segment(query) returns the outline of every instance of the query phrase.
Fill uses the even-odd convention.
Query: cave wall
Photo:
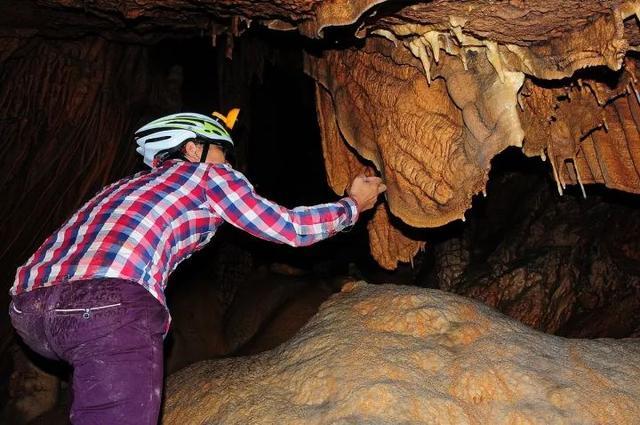
[[[548,158],[560,192],[569,184],[600,183],[637,194],[640,190],[637,105],[630,99],[613,101],[621,97],[636,96],[634,60],[629,55],[640,47],[640,31],[637,20],[640,1],[533,1],[496,2],[484,0],[413,2],[406,4],[381,0],[259,3],[243,2],[201,2],[196,5],[177,0],[159,6],[151,2],[105,0],[97,2],[42,0],[36,3],[53,8],[62,4],[67,12],[89,11],[105,23],[127,27],[140,34],[168,28],[210,35],[212,40],[241,34],[255,22],[275,30],[296,30],[308,37],[328,41],[307,56],[307,71],[326,92],[318,97],[318,110],[325,114],[320,125],[335,127],[322,129],[326,146],[340,138],[387,179],[388,220],[378,220],[370,234],[395,234],[398,240],[382,247],[375,255],[386,268],[408,259],[422,247],[422,241],[414,239],[394,223],[394,217],[413,227],[435,227],[464,217],[473,196],[485,190],[491,158],[510,146],[523,147],[526,154]],[[591,76],[580,77],[581,70],[601,67],[624,74],[612,87]],[[325,154],[330,174],[351,172],[350,168],[340,169],[348,160]],[[340,194],[342,183],[333,187]],[[615,111],[606,107],[615,102]]]
[[[579,188],[571,188],[561,197],[546,174],[540,172],[545,166],[537,159],[515,160],[516,151],[500,157],[497,167],[502,169],[501,173],[492,175],[488,185],[488,197],[476,200],[465,226],[449,226],[447,237],[435,242],[424,256],[423,270],[418,274],[416,283],[457,293],[477,299],[538,330],[568,337],[594,338],[601,337],[636,337],[640,334],[640,254],[637,236],[640,229],[640,201],[633,195],[608,190],[592,188],[587,199],[583,199]]]
[[[5,309],[8,304],[8,288],[12,285],[16,268],[26,260],[45,237],[61,225],[68,215],[106,184],[131,173],[139,163],[131,146],[131,134],[144,118],[175,110],[179,107],[181,82],[180,68],[165,68],[153,63],[150,48],[142,45],[127,45],[92,36],[69,39],[43,38],[28,33],[0,39],[0,132],[3,136],[0,157],[0,192],[4,196],[0,206],[0,235],[3,241],[0,253],[0,308]],[[13,340],[8,320],[3,320],[0,331],[1,371],[6,371],[11,357],[5,353]]]
[[[147,50],[90,36],[69,42],[32,37],[40,31],[50,35],[60,28],[60,17],[68,17],[77,32],[99,31],[113,40],[157,41],[166,28],[209,36],[214,45],[224,38],[224,54],[237,64],[217,74],[222,89],[218,100],[223,107],[249,103],[248,89],[234,89],[258,76],[266,58],[256,49],[235,46],[246,53],[234,55],[234,40],[256,21],[276,30],[295,29],[312,38],[328,38],[328,43],[308,46],[305,71],[317,81],[317,107],[328,179],[335,192],[341,194],[352,175],[363,170],[380,173],[387,183],[386,206],[379,206],[369,226],[372,254],[385,267],[392,269],[401,261],[410,261],[426,243],[414,229],[436,227],[464,217],[474,196],[485,191],[492,158],[511,145],[522,148],[525,154],[548,160],[560,194],[570,184],[603,183],[609,187],[636,193],[640,191],[640,98],[636,89],[637,67],[635,55],[640,39],[636,16],[640,3],[632,1],[592,2],[517,2],[504,5],[481,0],[458,2],[444,0],[399,6],[375,1],[348,2],[342,1],[252,5],[248,2],[204,2],[197,7],[177,0],[161,8],[151,3],[102,1],[89,5],[76,1],[64,1],[65,9],[55,8],[56,1],[23,2],[9,17],[36,11],[37,32],[23,28],[2,40],[3,81],[22,81],[4,85],[6,111],[30,108],[29,116],[44,116],[37,128],[28,120],[5,120],[11,139],[37,140],[24,132],[47,134],[48,145],[38,140],[38,151],[28,156],[17,144],[7,145],[10,171],[2,183],[12,188],[3,215],[13,219],[6,228],[19,229],[0,254],[10,271],[54,225],[35,230],[29,241],[19,222],[57,222],[101,184],[124,172],[104,166],[118,155],[115,139],[104,145],[81,145],[85,161],[74,162],[54,148],[56,139],[95,139],[85,127],[105,128],[105,122],[121,122],[112,133],[123,134],[131,117],[123,112],[149,100],[150,72],[143,73],[145,56],[134,52]],[[50,164],[60,165],[84,183],[77,192],[60,197],[53,188],[61,181],[66,188],[75,187]],[[46,111],[54,105],[77,119],[78,125],[57,121]],[[130,86],[123,108],[107,106],[118,104],[118,87]],[[24,72],[44,60],[56,71]],[[36,198],[25,196],[42,181],[49,183]],[[331,47],[343,34],[352,38],[346,45]],[[117,82],[126,74],[135,75],[141,82]],[[74,84],[59,83],[54,77],[70,75]],[[108,158],[94,167],[86,167],[96,156]],[[95,103],[100,118],[86,112]],[[56,18],[47,23],[43,6]],[[40,95],[37,101],[24,94],[32,90]],[[29,172],[24,164],[41,163]],[[168,80],[180,80],[178,72]],[[126,160],[117,164],[125,169]],[[119,26],[129,31],[114,31]]]
[[[67,215],[104,184],[130,172],[137,164],[130,146],[130,134],[144,119],[179,109],[180,69],[157,68],[149,46],[165,33],[202,36],[225,46],[217,54],[235,58],[232,66],[222,66],[216,76],[222,89],[217,101],[222,108],[252,103],[246,83],[260,75],[265,59],[262,48],[245,47],[234,39],[256,21],[278,30],[298,29],[305,36],[330,38],[306,56],[306,72],[316,80],[317,106],[328,178],[335,192],[342,193],[353,175],[364,170],[381,173],[389,186],[385,205],[379,206],[368,226],[373,256],[387,269],[412,259],[426,244],[415,228],[440,226],[464,217],[475,195],[485,191],[493,157],[510,146],[521,147],[526,154],[547,159],[559,193],[570,185],[596,183],[631,192],[640,192],[639,110],[636,57],[631,53],[639,44],[636,2],[545,2],[437,1],[403,5],[380,1],[278,2],[175,2],[96,1],[22,1],[41,14],[33,18],[47,30],[0,31],[0,127],[9,143],[3,144],[1,188],[6,200],[0,208],[4,244],[0,254],[2,285],[9,287],[15,268]],[[434,249],[439,269],[449,272],[441,286],[482,300],[539,329],[575,336],[599,336],[613,329],[615,336],[637,335],[637,328],[626,318],[638,311],[636,226],[622,223],[603,241],[601,250],[589,250],[609,227],[585,230],[583,219],[610,224],[608,215],[568,206],[550,195],[529,191],[540,221],[520,229],[494,252],[474,256],[468,252],[469,236],[452,242],[453,250]],[[559,225],[547,218],[560,215],[558,208],[568,212],[574,233],[539,231]],[[365,39],[333,47],[340,33]],[[609,73],[581,72],[584,67],[608,67]],[[55,19],[48,20],[43,7],[48,6]],[[252,121],[251,111],[242,117],[247,125]],[[514,258],[532,260],[525,265]],[[7,304],[4,291],[0,305]]]

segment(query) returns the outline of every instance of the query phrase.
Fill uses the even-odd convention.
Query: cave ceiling
[[[387,182],[386,204],[379,208],[369,226],[374,257],[385,267],[394,268],[398,261],[408,261],[424,244],[393,223],[396,218],[412,228],[433,228],[464,217],[474,196],[485,191],[492,158],[511,145],[522,149],[524,154],[545,160],[561,194],[568,185],[579,185],[586,195],[585,185],[596,183],[627,192],[640,193],[640,94],[637,83],[640,2],[607,0],[438,0],[427,2],[313,0],[244,1],[56,0],[17,2],[1,19],[4,38],[19,37],[35,28],[44,35],[93,31],[112,38],[136,42],[185,33],[216,37],[235,37],[254,24],[275,30],[296,31],[310,39],[324,39],[325,43],[305,54],[305,71],[317,82],[316,99],[329,185],[338,193],[343,193],[352,175],[367,167],[376,169]],[[350,40],[332,47],[332,42]]]

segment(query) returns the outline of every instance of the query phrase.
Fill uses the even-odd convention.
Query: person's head
[[[216,112],[211,116],[194,113],[180,113],[167,116],[157,119],[147,124],[136,131],[135,138],[138,147],[136,151],[143,156],[145,164],[151,167],[157,166],[167,159],[177,158],[194,162],[220,163],[229,161],[234,153],[234,143],[230,134],[239,113],[239,109],[233,109],[225,116]]]

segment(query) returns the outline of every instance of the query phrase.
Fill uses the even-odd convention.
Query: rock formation
[[[570,337],[617,337],[640,336],[640,316],[636,313],[640,308],[640,252],[637,237],[640,231],[640,200],[632,195],[595,188],[590,189],[588,199],[583,199],[578,188],[561,197],[541,172],[545,165],[534,159],[515,161],[516,151],[502,157],[496,166],[503,169],[503,173],[492,177],[488,184],[488,197],[477,199],[465,225],[449,229],[448,238],[433,243],[424,255],[424,269],[419,273],[418,284],[454,292],[482,301],[511,317],[541,331]],[[511,171],[505,171],[507,161]]]
[[[411,261],[422,248],[430,246],[418,229],[438,227],[465,217],[474,196],[486,190],[492,158],[511,146],[544,160],[560,194],[575,183],[590,197],[589,183],[640,194],[640,93],[637,85],[640,1],[622,0],[461,0],[398,2],[379,0],[186,1],[114,0],[15,0],[0,3],[0,132],[9,143],[3,144],[0,219],[4,243],[0,253],[0,280],[8,288],[15,269],[47,234],[100,186],[132,171],[134,164],[129,135],[145,114],[155,116],[180,108],[182,73],[180,67],[165,69],[152,54],[159,41],[192,36],[222,47],[227,58],[243,46],[236,40],[252,26],[299,32],[305,71],[315,82],[316,105],[328,180],[334,192],[342,194],[352,176],[364,170],[382,175],[389,187],[384,205],[379,206],[368,226],[372,254],[381,265],[391,270],[400,262]],[[618,286],[607,281],[606,274],[631,275],[624,259],[637,260],[637,247],[625,237],[619,248],[595,252],[594,259],[617,255],[624,261],[587,273],[597,285],[578,292],[579,260],[565,271],[562,240],[552,240],[555,249],[536,260],[552,264],[541,278],[551,283],[535,294],[526,283],[532,269],[515,263],[513,257],[526,251],[505,247],[486,259],[490,274],[471,274],[467,266],[474,260],[463,238],[436,254],[447,271],[442,287],[472,295],[544,330],[574,334],[563,327],[571,317],[598,335],[599,326],[607,327],[637,312],[637,279]],[[258,47],[246,49],[230,71],[217,76],[222,108],[239,99],[250,105],[247,83],[266,60]],[[603,311],[609,289],[619,302],[610,319],[590,320]],[[0,326],[0,340],[9,340],[7,323]],[[523,291],[533,295],[531,304],[518,297]],[[572,396],[562,393],[553,400],[558,403]],[[544,245],[541,238],[532,237],[532,245]],[[7,305],[6,291],[0,297],[0,305]],[[627,326],[621,334],[638,334]],[[605,248],[619,242],[605,239]],[[522,231],[514,239],[532,236]],[[581,250],[569,250],[575,260]]]
[[[318,314],[292,339],[276,349],[256,356],[198,363],[169,377],[164,414],[164,424],[249,423],[326,424],[330,423],[535,424],[634,424],[640,422],[640,408],[637,402],[640,396],[640,340],[571,340],[539,333],[502,315],[479,303],[440,291],[388,285],[369,285],[359,282],[345,285],[342,292],[323,304]]]
[[[0,420],[4,423],[12,423],[18,425],[30,423],[42,414],[54,408],[57,404],[60,391],[60,383],[58,377],[46,371],[32,363],[32,359],[27,358],[24,351],[16,345],[10,348],[13,359],[13,371],[10,378],[7,403],[0,413]]]
[[[88,4],[79,0],[42,0],[42,5],[65,6],[58,13],[86,10],[99,17],[96,22],[78,23],[78,28],[97,28],[110,38],[122,38],[123,34],[114,34],[107,23],[136,28],[136,33],[157,37],[167,25],[184,32],[209,32],[214,43],[218,36],[228,34],[227,48],[231,50],[233,38],[255,23],[276,30],[297,30],[306,37],[342,42],[344,46],[308,50],[306,71],[319,83],[317,100],[329,177],[335,191],[341,193],[355,166],[372,165],[386,180],[389,187],[387,198],[390,213],[412,227],[435,227],[463,217],[474,195],[485,190],[491,158],[509,146],[521,146],[526,154],[548,158],[560,192],[569,184],[603,183],[609,187],[640,193],[640,108],[634,51],[640,46],[640,32],[637,20],[640,2],[620,0],[598,1],[548,1],[542,0],[498,2],[484,0],[412,2],[409,6],[382,0],[287,2],[216,1],[193,3],[177,0],[158,5],[154,2],[104,0]],[[388,269],[413,256],[424,245],[388,220],[379,219],[370,229],[372,235],[385,233],[398,240],[375,248],[372,253]],[[603,81],[602,74],[582,70],[601,67],[611,69],[609,81]],[[337,155],[337,144],[346,144],[354,149]],[[56,22],[43,24],[44,29],[55,30]]]
[[[315,314],[319,305],[338,290],[346,278],[331,279],[274,264],[269,271],[264,267],[252,268],[250,255],[245,251],[231,244],[219,244],[204,255],[191,259],[191,266],[178,271],[171,277],[172,285],[168,295],[169,305],[173,320],[166,351],[166,370],[168,374],[197,361],[243,354],[251,354],[271,349],[287,340]]]

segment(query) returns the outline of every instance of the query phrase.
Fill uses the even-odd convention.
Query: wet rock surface
[[[168,381],[163,424],[316,423],[413,423],[458,424],[472,423],[591,424],[601,423],[634,424],[640,420],[640,410],[637,401],[640,396],[640,341],[636,339],[620,340],[573,340],[539,333],[471,300],[435,290],[358,282],[345,285],[342,293],[324,303],[318,314],[292,339],[276,349],[256,356],[198,363],[171,376]]]

